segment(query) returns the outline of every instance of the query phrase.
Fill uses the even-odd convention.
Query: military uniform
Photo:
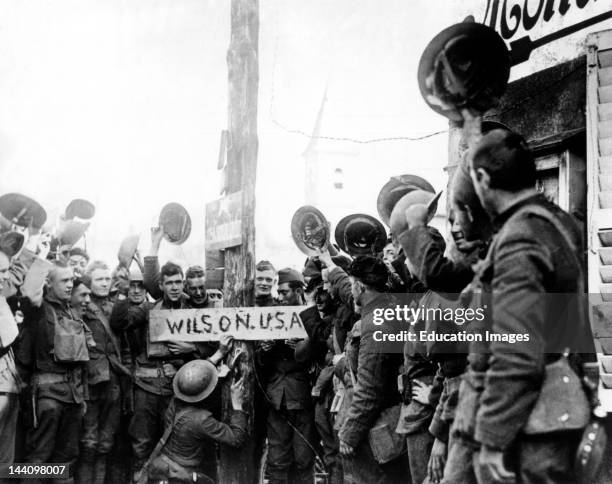
[[[25,325],[31,325],[28,335],[32,340],[26,347],[30,348],[33,366],[32,387],[36,424],[29,430],[27,438],[27,454],[24,461],[32,464],[49,462],[68,463],[73,466],[79,456],[79,440],[84,404],[87,398],[86,368],[84,363],[61,363],[54,360],[55,319],[65,318],[78,321],[69,304],[47,294],[40,308],[33,308],[32,313],[26,314]]]
[[[562,348],[577,349],[582,352],[592,344],[591,332],[585,317],[576,306],[566,306],[547,293],[577,294],[581,292],[583,276],[580,257],[566,239],[570,239],[573,246],[580,247],[580,233],[569,215],[538,194],[515,203],[496,218],[495,225],[498,230],[487,256],[478,274],[478,284],[487,290],[485,302],[491,311],[487,322],[494,333],[530,334],[529,343],[492,342],[488,347],[472,344],[469,358],[470,368],[460,389],[458,409],[452,432],[462,443],[453,456],[459,466],[463,465],[461,478],[467,476],[473,481],[472,457],[466,449],[473,451],[482,445],[503,451],[510,457],[511,470],[516,472],[521,483],[575,482],[573,471],[573,453],[580,437],[574,432],[556,432],[531,436],[521,433],[540,393],[546,364],[558,360]],[[445,482],[459,482],[455,471]]]
[[[405,455],[385,464],[379,464],[375,461],[368,439],[368,434],[374,423],[384,410],[400,403],[400,396],[397,390],[397,375],[402,360],[401,355],[381,352],[373,338],[374,331],[377,327],[372,322],[372,312],[374,308],[395,307],[396,301],[389,294],[379,294],[362,305],[361,336],[358,355],[357,368],[352,368],[356,383],[354,387],[352,400],[338,438],[356,450],[352,456],[342,458],[346,474],[350,474],[353,483],[364,483],[403,482],[408,471]],[[330,281],[335,270],[330,275]]]
[[[170,356],[152,358],[147,355],[148,327],[149,313],[150,309],[183,309],[187,307],[186,302],[182,299],[174,304],[161,300],[154,304],[146,303],[139,305],[130,305],[127,300],[116,303],[111,318],[111,327],[117,331],[127,331],[135,357],[133,370],[134,380],[134,413],[129,427],[135,468],[139,469],[152,451],[162,434],[164,414],[167,408],[173,393],[172,386],[172,379],[177,370],[185,361],[184,357]]]
[[[172,425],[172,430],[159,456],[154,459],[149,470],[149,478],[153,480],[166,480],[172,483],[209,482],[215,480],[207,476],[201,474],[200,469],[209,467],[216,462],[215,451],[215,444],[218,443],[235,447],[240,447],[245,441],[247,437],[247,413],[240,411],[233,411],[229,424],[222,423],[214,418],[209,410],[195,405],[189,404],[173,399],[165,415],[165,429]]]
[[[112,308],[112,304],[108,298],[98,298],[93,296],[92,301],[83,318],[90,329],[96,346],[90,350],[90,360],[87,365],[89,388],[89,398],[83,424],[83,433],[81,437],[81,453],[80,482],[86,484],[92,482],[99,484],[104,484],[106,473],[107,458],[112,449],[120,421],[121,410],[120,399],[120,379],[127,371],[120,362],[119,345],[111,331],[109,320]]]
[[[311,364],[317,357],[317,352],[321,352],[321,342],[325,350],[325,342],[318,339],[314,333],[313,321],[307,318],[303,322],[311,340],[305,343],[306,347],[293,349],[281,341],[275,341],[272,349],[268,351],[258,350],[257,355],[259,363],[267,375],[266,393],[270,404],[268,411],[267,424],[268,447],[267,470],[271,483],[289,482],[302,483],[313,482],[314,456],[313,448],[316,443],[316,433],[314,425],[314,410],[311,395],[311,385],[309,372]],[[298,360],[296,356],[300,351],[304,355]]]

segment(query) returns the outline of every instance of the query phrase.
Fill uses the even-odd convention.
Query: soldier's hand
[[[432,448],[428,465],[428,477],[434,484],[438,484],[442,479],[447,457],[447,443],[436,438]]]
[[[328,249],[324,249],[326,250],[318,250],[318,254],[317,254],[319,259],[327,268],[334,267],[335,265],[330,254]]]
[[[345,442],[341,440],[339,442],[339,451],[341,455],[348,456],[352,456],[355,452],[355,448],[351,446]]]
[[[232,406],[233,410],[240,411],[244,408],[243,407],[245,393],[244,376],[242,376],[239,380],[232,382],[230,389],[230,393]]]
[[[412,380],[412,399],[413,399],[424,405],[429,405],[429,397],[432,389],[432,385],[428,385],[418,380]]]
[[[177,372],[176,368],[172,364],[168,363],[164,363],[166,364],[163,364],[163,371],[165,376],[170,378],[174,377],[174,376]]]
[[[231,349],[233,344],[234,338],[233,336],[225,334],[221,336],[219,344],[219,351],[224,355],[226,355]]]
[[[406,209],[405,213],[406,221],[408,228],[413,228],[419,226],[423,226],[427,225],[428,212],[426,204],[414,204]]]
[[[167,343],[167,346],[171,354],[175,355],[180,354],[184,354],[191,353],[196,351],[196,347],[194,343],[178,341],[172,341]]]
[[[289,339],[285,340],[285,343],[289,348],[294,349],[295,349],[297,345],[301,340],[302,339],[294,338],[293,339]]]
[[[510,484],[516,481],[516,474],[506,469],[504,462],[504,455],[502,451],[483,445],[479,453],[478,460],[479,472],[483,477],[485,479],[492,479],[496,482],[506,484]]]
[[[164,233],[163,227],[160,226],[156,227],[151,227],[151,251],[150,255],[157,255]]]
[[[263,340],[265,341],[261,341],[260,346],[261,350],[265,351],[266,352],[271,350],[275,344],[275,341],[273,340]]]

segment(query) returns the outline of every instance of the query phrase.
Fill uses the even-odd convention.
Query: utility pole
[[[253,305],[253,284],[255,269],[255,191],[258,145],[257,128],[257,112],[259,75],[258,62],[259,0],[231,0],[231,37],[227,56],[229,91],[229,135],[227,157],[227,194],[242,191],[242,245],[226,249],[224,255],[224,300],[226,307],[243,307]],[[240,484],[257,482],[258,476],[255,454],[255,441],[252,437],[254,416],[253,401],[255,383],[253,349],[252,343],[235,343],[234,353],[239,349],[244,351],[235,370],[245,378],[245,409],[249,414],[249,437],[243,448],[237,449],[221,446],[218,473],[219,482]],[[226,381],[223,390],[223,417],[226,422],[231,412],[229,388],[231,381]]]

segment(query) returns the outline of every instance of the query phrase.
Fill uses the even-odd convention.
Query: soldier
[[[490,342],[491,358],[484,358],[482,354],[470,354],[470,372],[479,372],[484,378],[471,380],[482,382],[474,411],[473,440],[480,448],[475,471],[479,481],[492,478],[498,480],[518,480],[525,483],[562,482],[576,482],[573,463],[580,432],[566,430],[564,423],[569,417],[568,411],[578,415],[590,409],[579,408],[581,400],[588,407],[579,378],[565,380],[576,384],[566,386],[567,397],[574,400],[567,408],[561,408],[559,395],[549,395],[542,391],[548,364],[563,363],[563,353],[566,348],[572,353],[593,353],[590,327],[579,304],[565,304],[566,295],[584,295],[580,233],[570,215],[535,192],[536,171],[534,158],[522,136],[503,130],[493,130],[482,137],[469,160],[470,175],[479,199],[498,229],[483,266],[478,274],[480,282],[491,289],[488,304],[492,334],[527,334],[530,340],[517,344],[504,340]],[[546,408],[542,414],[530,415],[539,399],[545,399]],[[564,298],[545,296],[550,293],[564,293]]]
[[[375,327],[372,322],[372,311],[376,308],[395,307],[396,303],[390,295],[386,294],[388,279],[388,271],[383,261],[372,256],[359,256],[352,262],[349,270],[352,296],[356,311],[361,314],[361,336],[358,357],[357,368],[349,367],[355,381],[353,397],[344,422],[339,432],[339,450],[344,458],[345,473],[350,472],[354,481],[366,483],[381,482],[403,482],[408,471],[404,455],[384,464],[377,463],[372,452],[368,438],[368,433],[383,411],[400,403],[397,389],[397,375],[401,362],[401,355],[384,352],[377,348],[373,338]],[[338,269],[334,268],[329,274],[331,283],[339,278]]]
[[[293,482],[298,483],[311,483],[314,477],[314,446],[316,442],[309,373],[310,364],[315,355],[310,354],[308,343],[293,339],[284,341],[262,341],[257,352],[258,360],[267,376],[266,397],[270,404],[267,420],[268,452],[267,461],[267,470],[271,483]],[[278,285],[279,301],[281,305],[295,306],[304,304],[303,281],[300,273],[292,269],[283,269],[278,272]],[[270,283],[266,277],[273,272],[269,269],[260,272],[260,280],[256,280],[256,286],[263,286],[266,291]],[[306,327],[307,332],[311,335],[312,328]]]
[[[86,251],[78,247],[72,247],[68,253],[68,264],[72,267],[74,271],[75,277],[82,277],[85,273],[88,263],[89,265],[90,258]]]
[[[13,347],[13,343],[18,336],[18,329],[17,322],[4,296],[0,296],[0,426],[0,463],[13,463],[15,455],[15,441],[17,426],[17,419],[19,411],[19,395],[21,388],[21,380],[18,374]],[[10,258],[18,252],[23,244],[23,236],[17,246],[10,244],[5,244],[6,237],[0,236],[0,295],[11,279],[10,266]]]
[[[53,462],[70,464],[70,475],[79,453],[79,436],[87,395],[86,362],[89,358],[86,333],[88,330],[83,322],[74,312],[70,302],[72,294],[74,276],[72,268],[57,260],[49,272],[46,295],[40,308],[34,308],[26,317],[24,324],[31,325],[32,330],[28,334],[32,339],[31,345],[25,345],[32,349],[32,392],[34,424],[27,437],[27,454],[24,460],[29,463],[38,463]],[[74,482],[71,476],[64,482]]]
[[[134,460],[134,471],[138,472],[151,452],[162,433],[163,416],[172,395],[171,383],[176,371],[184,362],[184,357],[193,358],[194,354],[183,354],[180,349],[169,351],[170,345],[161,345],[149,346],[148,333],[149,310],[154,309],[181,309],[188,308],[183,293],[183,273],[181,268],[175,264],[168,262],[161,268],[160,285],[163,297],[153,305],[146,304],[130,306],[124,303],[112,314],[111,325],[116,331],[128,331],[137,338],[132,338],[135,356],[133,373],[135,383],[134,400],[134,412],[130,425],[129,432],[131,437]],[[159,351],[154,354],[154,348]]]
[[[259,307],[276,305],[277,301],[273,297],[271,292],[277,278],[276,270],[272,264],[268,261],[262,260],[256,266],[254,288],[255,306]]]
[[[83,319],[92,333],[95,345],[90,351],[90,359],[87,364],[89,389],[89,397],[83,424],[83,433],[81,437],[81,459],[78,476],[78,482],[86,484],[91,483],[104,484],[106,475],[107,457],[111,451],[119,425],[121,409],[120,402],[120,376],[130,376],[130,371],[121,364],[119,344],[111,331],[107,317],[91,300],[93,280],[86,276],[83,280],[76,279],[73,289],[71,303],[79,317]],[[96,277],[98,271],[108,271],[108,269],[97,269],[92,272]],[[103,299],[99,292],[96,300]]]
[[[196,482],[201,483],[213,483],[213,478],[200,472],[201,467],[206,467],[206,460],[214,461],[215,443],[237,447],[243,445],[247,437],[247,413],[243,411],[244,397],[244,387],[241,379],[233,383],[230,390],[231,403],[233,412],[229,424],[217,421],[203,405],[217,384],[217,370],[213,364],[205,360],[196,360],[186,364],[178,371],[173,383],[174,397],[165,415],[165,431],[161,441],[163,445],[157,454],[150,457],[149,480],[182,483]]]

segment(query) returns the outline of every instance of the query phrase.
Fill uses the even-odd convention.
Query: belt
[[[64,382],[69,382],[68,374],[64,373],[60,374],[56,373],[35,373],[34,377],[38,385],[53,384]]]
[[[134,374],[135,377],[144,378],[160,378],[165,376],[162,368],[150,368],[136,367]]]

